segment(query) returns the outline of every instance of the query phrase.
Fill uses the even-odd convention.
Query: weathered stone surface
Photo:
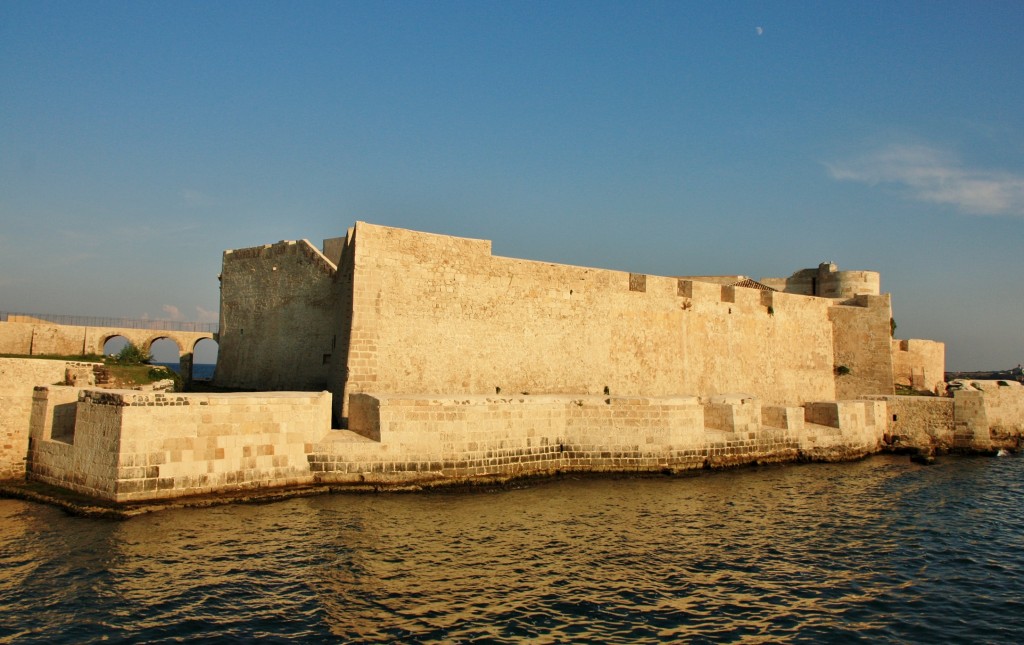
[[[25,477],[25,464],[28,447],[29,423],[31,416],[33,391],[35,386],[63,383],[68,372],[77,373],[90,370],[93,364],[34,359],[0,358],[0,480],[21,479]]]
[[[54,386],[36,388],[34,395],[28,478],[102,499],[119,502],[174,497],[236,489],[312,484],[313,478],[308,463],[308,448],[330,428],[330,395],[326,393],[176,394],[122,390],[86,390]],[[69,419],[61,414],[70,404],[73,413]],[[61,423],[70,423],[71,428],[60,430]]]

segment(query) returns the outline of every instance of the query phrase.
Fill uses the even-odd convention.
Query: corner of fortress
[[[899,415],[930,419],[931,437],[942,435],[952,448],[985,450],[1002,445],[986,424],[993,417],[1019,439],[1019,420],[1007,424],[1024,391],[968,394],[960,399],[934,398],[935,405],[895,396],[895,383],[925,391],[943,389],[944,345],[933,341],[892,339],[892,305],[875,271],[842,271],[830,262],[782,278],[734,276],[660,276],[494,256],[490,242],[358,223],[342,237],[325,240],[321,249],[304,239],[224,252],[221,276],[220,347],[215,384],[247,393],[143,396],[53,386],[37,388],[19,410],[31,435],[24,467],[27,477],[118,503],[249,488],[317,484],[428,484],[568,471],[666,471],[801,459],[847,459],[880,451],[892,442]]]

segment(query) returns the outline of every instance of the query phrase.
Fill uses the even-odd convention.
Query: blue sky
[[[830,259],[846,269],[876,269],[893,297],[898,336],[946,341],[948,369],[997,369],[1024,363],[1024,75],[1023,2],[90,2],[7,2],[0,3],[0,311],[216,320],[221,251],[287,239],[339,237],[356,220],[494,241],[495,254],[665,275],[722,274],[780,277]]]

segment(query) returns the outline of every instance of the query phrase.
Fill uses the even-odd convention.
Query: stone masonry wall
[[[759,280],[762,284],[782,292],[812,296],[843,299],[849,299],[859,295],[879,295],[881,285],[879,273],[871,271],[839,271],[834,263],[822,263],[818,267],[799,270],[786,278],[764,277]]]
[[[308,459],[312,445],[330,429],[330,395],[326,393],[194,394],[168,394],[125,391],[42,387],[36,388],[32,424],[32,445],[29,454],[29,478],[116,502],[135,501],[249,488],[304,484],[312,481]],[[66,410],[73,404],[73,424],[68,428]]]
[[[34,393],[26,478],[62,487],[99,499],[116,500],[118,459],[121,434],[121,409],[116,406],[79,405],[86,392],[74,387],[56,386],[36,386]]]
[[[1018,450],[1024,441],[1024,387],[1012,381],[970,381],[971,388],[954,391],[954,397],[892,396],[869,397],[887,402],[889,414],[889,439],[893,448],[936,449],[968,451],[991,451],[1001,449]]]
[[[355,229],[351,346],[348,353],[347,392],[466,394],[560,394],[642,396],[710,395],[743,390],[772,405],[835,398],[833,323],[828,315],[834,301],[694,281],[496,257],[491,255],[489,242],[386,228],[358,222]],[[844,319],[870,329],[877,313],[866,307],[848,307]],[[885,364],[891,367],[887,339]]]
[[[819,282],[818,286],[819,296],[831,298],[852,298],[858,295],[880,295],[880,276],[877,272],[869,271],[833,271],[819,270]]]
[[[6,321],[0,323],[0,352],[30,355],[50,354],[55,355],[83,355],[87,353],[102,353],[102,346],[99,351],[86,351],[89,344],[88,327],[58,325],[44,321],[28,322]]]
[[[319,391],[327,388],[338,342],[339,304],[334,292],[333,278],[337,267],[306,240],[224,252],[221,279],[221,310],[218,363],[215,378],[217,384],[229,387],[268,390],[296,390]]]
[[[886,401],[889,417],[889,442],[892,448],[953,450],[957,447],[954,430],[954,399],[945,397],[907,396],[880,396],[875,398]]]
[[[29,427],[32,411],[34,385],[63,383],[68,366],[93,365],[38,359],[0,358],[0,480],[24,478],[29,435]]]
[[[33,329],[33,325],[24,323],[18,323],[6,321],[0,321],[0,353],[9,354],[18,354],[27,355],[31,354]],[[79,343],[79,351],[81,348],[81,343]]]
[[[943,342],[916,339],[902,340],[893,339],[891,343],[892,348],[894,380],[896,384],[908,386],[920,391],[940,392],[944,391],[945,373],[945,346]]]
[[[804,420],[804,408],[773,407],[763,415],[759,401],[743,395],[722,396],[704,401],[696,397],[532,396],[463,396],[453,397],[378,395],[363,393],[351,396],[350,429],[333,431],[312,448],[311,466],[320,483],[396,483],[493,476],[504,477],[568,471],[652,472],[792,460],[802,456],[817,459],[849,459],[878,451],[885,426],[884,402],[851,401],[816,404],[821,423]]]
[[[1014,381],[970,381],[974,389],[954,391],[955,417],[955,429],[958,446],[977,450],[1020,449],[1024,432],[1024,386]]]
[[[830,308],[829,315],[833,323],[833,340],[835,367],[838,371],[845,366],[848,373],[840,375],[837,371],[835,398],[840,399],[860,398],[869,395],[894,395],[893,370],[891,344],[891,308],[889,294],[879,296],[861,295]]]

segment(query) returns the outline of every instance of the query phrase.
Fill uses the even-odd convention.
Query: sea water
[[[209,380],[213,378],[216,364],[209,364],[197,363],[193,365],[192,373],[193,379],[200,380]],[[180,372],[180,367],[179,363],[154,362],[150,364],[166,367],[176,372]]]
[[[1024,641],[1024,484],[1024,458],[944,458],[929,468],[900,457],[877,457],[854,463],[779,466],[704,473],[695,476],[638,478],[578,477],[529,482],[507,489],[395,494],[337,494],[262,504],[165,511],[122,521],[77,518],[47,506],[0,498],[0,642],[78,643],[98,641],[169,642],[217,639],[314,642],[647,643],[659,642],[1014,643]]]

